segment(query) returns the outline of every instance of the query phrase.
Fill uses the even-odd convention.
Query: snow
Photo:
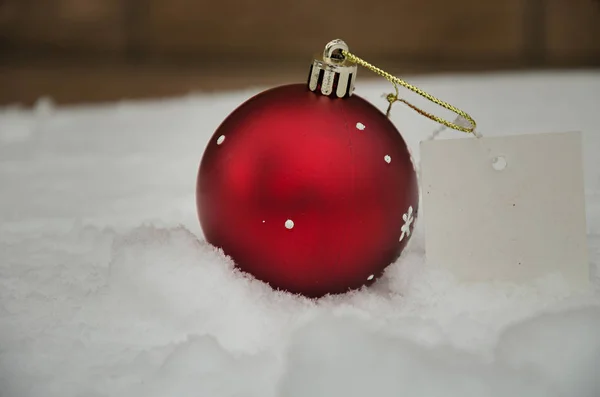
[[[149,101],[131,101],[91,106],[57,107],[44,97],[33,110],[11,105],[0,110],[0,393],[1,397],[140,396],[274,396],[462,396],[592,397],[600,395],[600,278],[600,160],[596,160],[600,142],[595,114],[600,104],[600,72],[581,72],[442,76],[410,79],[413,83],[475,116],[482,135],[583,130],[588,230],[593,285],[591,291],[571,291],[559,276],[546,276],[526,286],[503,283],[461,284],[449,274],[425,266],[423,226],[418,222],[408,250],[372,288],[314,302],[274,291],[234,270],[230,260],[204,242],[195,213],[195,180],[198,163],[209,137],[225,116],[247,97],[263,89]],[[418,144],[438,126],[398,103],[392,110],[393,119],[418,160]],[[385,110],[386,103],[380,94],[390,92],[387,83],[358,82],[357,92]],[[460,137],[461,132],[445,131],[443,137]],[[415,103],[437,111],[421,100]]]

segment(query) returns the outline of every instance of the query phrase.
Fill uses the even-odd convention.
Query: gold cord
[[[387,94],[386,98],[389,104],[386,114],[389,118],[389,116],[393,102],[401,102],[405,104],[422,115],[443,125],[456,130],[476,135],[475,131],[476,123],[473,118],[463,111],[445,102],[410,84],[405,81],[390,74],[374,66],[346,50],[342,50],[342,54],[350,61],[362,66],[379,75],[385,78],[393,84],[396,93]],[[444,119],[429,113],[411,104],[407,101],[399,98],[399,93],[398,84],[412,91],[434,103],[451,111],[458,115],[458,120],[468,121],[471,125],[471,128],[450,122]]]

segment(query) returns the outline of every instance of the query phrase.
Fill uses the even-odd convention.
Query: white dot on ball
[[[288,219],[285,223],[285,227],[288,229],[292,229],[294,226],[294,222],[292,220]]]
[[[356,124],[356,128],[360,130],[364,130],[365,129],[365,125],[359,122]]]
[[[217,139],[217,144],[220,145],[222,144],[225,139],[225,137],[226,136],[222,135]]]
[[[263,220],[262,223],[265,223],[265,220]]]
[[[387,154],[384,158],[385,162],[389,164],[391,161],[391,157],[388,155]]]
[[[366,279],[370,281],[371,280],[375,277],[374,276],[373,274],[371,275]]]

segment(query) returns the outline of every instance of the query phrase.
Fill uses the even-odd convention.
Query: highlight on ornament
[[[343,40],[332,40],[308,67],[308,81],[275,87],[257,94],[238,106],[215,130],[200,161],[197,179],[196,201],[199,221],[207,241],[230,257],[237,268],[279,290],[314,298],[356,290],[374,283],[407,247],[419,210],[419,191],[415,165],[404,138],[384,112],[354,93],[358,66],[364,62],[352,55]]]

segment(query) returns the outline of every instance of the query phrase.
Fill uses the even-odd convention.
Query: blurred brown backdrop
[[[50,96],[60,103],[104,101],[117,99],[179,95],[194,91],[241,88],[254,85],[305,81],[313,54],[321,52],[328,40],[339,38],[345,40],[356,54],[394,73],[405,74],[451,71],[487,71],[513,69],[580,68],[600,67],[600,0],[334,0],[307,0],[301,1],[265,0],[0,0],[0,103],[31,103],[41,96]]]

